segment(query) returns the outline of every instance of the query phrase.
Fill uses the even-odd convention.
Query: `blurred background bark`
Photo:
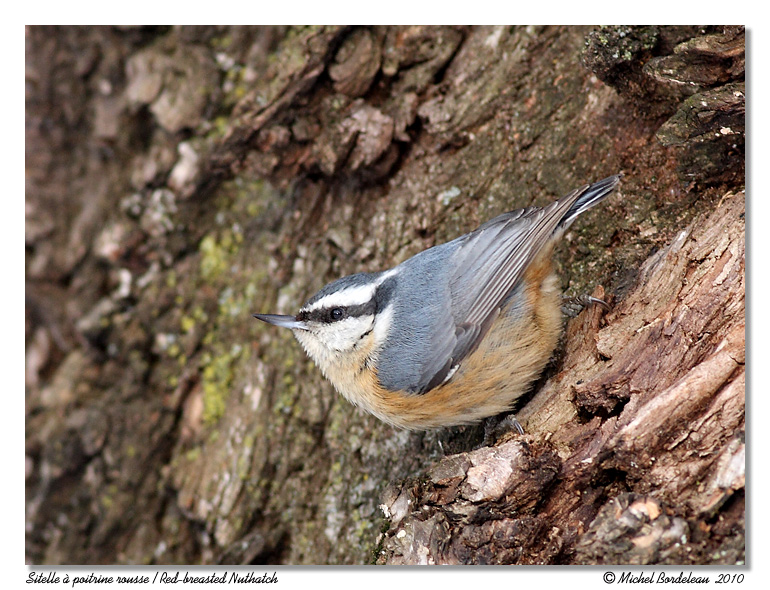
[[[26,552],[28,563],[63,564],[287,563],[671,563],[736,564],[745,559],[744,191],[745,43],[742,27],[209,27],[29,27],[26,36]],[[601,293],[613,310],[590,309],[569,322],[563,345],[518,416],[526,431],[485,448],[481,426],[409,434],[381,424],[338,397],[290,336],[253,321],[252,312],[291,313],[323,284],[347,273],[386,268],[510,209],[547,202],[580,185],[622,171],[620,191],[576,222],[557,255],[566,293]]]

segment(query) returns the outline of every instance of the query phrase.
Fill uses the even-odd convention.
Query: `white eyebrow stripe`
[[[365,304],[371,300],[377,289],[385,280],[398,272],[397,267],[382,274],[376,281],[371,283],[348,288],[329,294],[314,302],[310,305],[303,308],[302,311],[310,312],[318,309],[336,307],[346,307]]]
[[[372,284],[362,285],[352,287],[326,295],[312,304],[304,308],[303,311],[311,311],[323,308],[336,307],[336,306],[345,307],[363,304],[371,300],[377,288],[377,284],[373,283]]]
[[[386,280],[392,276],[393,276],[399,272],[399,266],[397,266],[385,272],[378,278],[376,284],[379,286]]]

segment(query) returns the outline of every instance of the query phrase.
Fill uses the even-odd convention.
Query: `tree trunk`
[[[30,564],[349,563],[736,564],[745,560],[745,359],[744,30],[738,27],[372,27],[28,27],[26,97],[26,553]],[[574,223],[556,256],[566,294],[595,294],[611,303],[610,312],[592,306],[567,323],[563,343],[517,416],[527,434],[505,433],[487,447],[482,425],[411,434],[382,424],[339,398],[291,337],[252,320],[253,312],[291,313],[326,282],[352,272],[383,270],[428,247],[452,239],[506,210],[549,202],[575,187],[623,171],[620,190]]]

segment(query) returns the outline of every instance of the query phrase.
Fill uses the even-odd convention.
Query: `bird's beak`
[[[288,328],[293,330],[298,329],[303,330],[307,330],[307,327],[305,323],[296,319],[295,316],[287,315],[265,314],[253,314],[253,317],[265,322],[276,326]]]

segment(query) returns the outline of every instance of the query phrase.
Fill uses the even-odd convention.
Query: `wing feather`
[[[611,177],[592,185],[586,185],[545,207],[530,207],[500,215],[458,240],[458,245],[449,262],[453,269],[448,285],[449,300],[440,314],[440,326],[434,331],[431,346],[432,351],[422,364],[421,375],[415,390],[423,393],[441,384],[453,375],[456,368],[478,345],[499,313],[504,302],[520,281],[529,265],[546,245],[561,234],[577,215],[600,201],[614,189],[620,177]]]

